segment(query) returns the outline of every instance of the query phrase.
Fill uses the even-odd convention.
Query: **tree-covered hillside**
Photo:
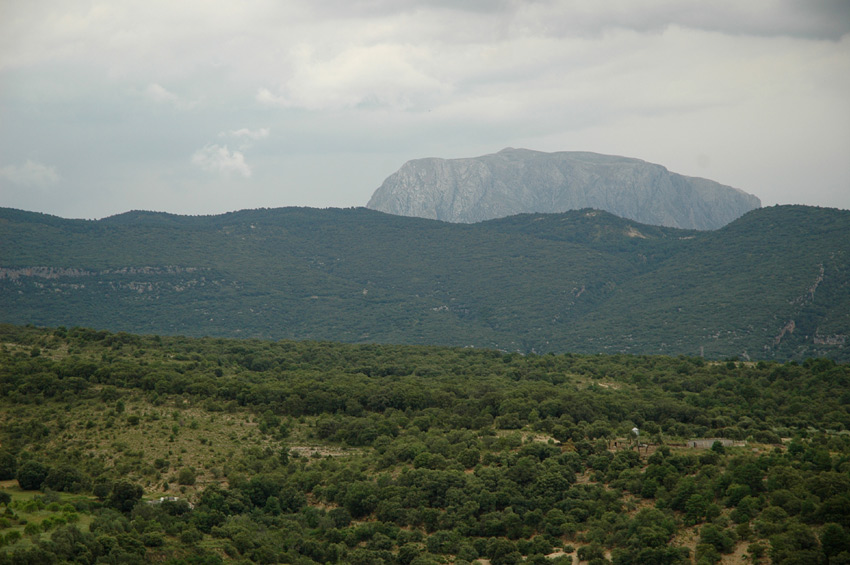
[[[591,563],[595,564],[774,563],[850,563],[850,366],[823,359],[784,363],[707,362],[698,357],[520,355],[480,349],[144,336],[81,329],[0,326],[0,555],[0,563],[329,563],[444,564]],[[705,450],[688,446],[697,438],[707,438]]]
[[[134,336],[78,328],[49,330],[0,326],[0,441],[0,563],[375,563],[424,565],[442,563],[606,563],[623,564],[748,562],[753,563],[848,563],[850,555],[850,367],[822,359],[801,364],[706,362],[700,358],[508,354],[477,349]],[[686,447],[693,438],[709,438],[710,450]]]
[[[473,346],[523,352],[614,352],[704,355],[708,358],[791,359],[825,356],[838,360],[850,360],[850,292],[848,288],[848,250],[850,246],[850,212],[797,206],[757,209],[717,232],[697,232],[637,224],[603,212],[587,210],[553,215],[522,215],[467,226],[388,215],[364,209],[283,209],[243,211],[218,216],[188,217],[137,211],[97,221],[70,220],[6,209],[0,211],[0,321],[21,324],[83,326],[127,332],[201,336],[314,339],[361,343],[395,343]]]

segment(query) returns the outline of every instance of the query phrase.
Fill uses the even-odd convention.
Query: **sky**
[[[0,0],[0,206],[92,220],[135,209],[195,215],[253,208],[290,206],[335,207],[363,206],[383,180],[410,159],[475,157],[513,146],[544,151],[585,151],[639,158],[681,174],[712,179],[758,196],[764,205],[801,204],[850,209],[850,0],[465,0],[179,0],[52,0]]]

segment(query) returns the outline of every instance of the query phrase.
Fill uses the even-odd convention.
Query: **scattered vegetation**
[[[83,329],[0,326],[0,563],[383,563],[394,564],[531,563],[657,564],[730,562],[734,555],[751,563],[849,563],[850,547],[850,367],[824,358],[785,363],[654,356],[521,355],[481,349],[144,336]],[[709,450],[686,447],[694,438],[709,438]]]

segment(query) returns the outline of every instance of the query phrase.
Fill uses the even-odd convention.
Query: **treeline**
[[[178,563],[468,563],[487,558],[492,563],[714,563],[741,546],[753,562],[850,564],[850,367],[822,359],[796,363],[707,362],[698,358],[507,354],[488,350],[295,342],[265,342],[111,334],[79,328],[51,330],[3,325],[0,329],[0,479],[16,478],[21,488],[45,493],[30,499],[13,492],[0,526],[0,563],[127,563],[151,561]],[[168,457],[151,458],[155,442],[177,443],[195,428],[211,436],[226,417],[246,413],[257,436],[217,434],[215,442],[232,441],[226,462],[187,466],[175,446]],[[85,436],[95,431],[112,436],[137,429],[148,444],[120,447],[122,458],[109,460],[91,454],[103,449]],[[747,444],[696,450],[684,447],[690,438],[723,438]],[[57,507],[49,522],[32,518],[38,504]],[[178,500],[142,500],[163,492],[176,493]],[[211,453],[214,446],[206,436],[197,438]]]
[[[590,437],[608,437],[648,423],[651,432],[680,437],[726,437],[740,440],[759,433],[759,439],[776,441],[776,434],[788,436],[794,430],[815,427],[839,431],[850,427],[850,373],[847,366],[823,358],[782,364],[770,362],[746,363],[733,360],[713,364],[700,358],[649,356],[521,355],[490,350],[308,342],[204,339],[134,335],[76,328],[49,331],[0,325],[0,339],[29,346],[28,354],[5,355],[0,394],[12,403],[35,403],[57,396],[67,400],[75,395],[109,394],[110,387],[136,389],[159,394],[187,394],[201,396],[213,403],[234,403],[293,416],[346,414],[366,418],[392,412],[422,411],[424,417],[467,429],[493,424],[505,430],[527,426],[555,434],[560,441],[585,436],[587,423],[596,422]],[[69,354],[57,359],[40,353],[66,347]]]

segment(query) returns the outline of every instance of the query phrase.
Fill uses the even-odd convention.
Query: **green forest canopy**
[[[0,322],[49,326],[81,326],[134,333],[371,343],[472,346],[526,353],[563,352],[703,355],[708,359],[798,360],[816,356],[850,362],[850,212],[801,206],[780,206],[755,210],[718,231],[700,232],[643,225],[599,211],[584,210],[558,214],[527,214],[467,226],[394,216],[369,210],[284,208],[195,217],[133,212],[97,221],[70,220],[0,208]]]

